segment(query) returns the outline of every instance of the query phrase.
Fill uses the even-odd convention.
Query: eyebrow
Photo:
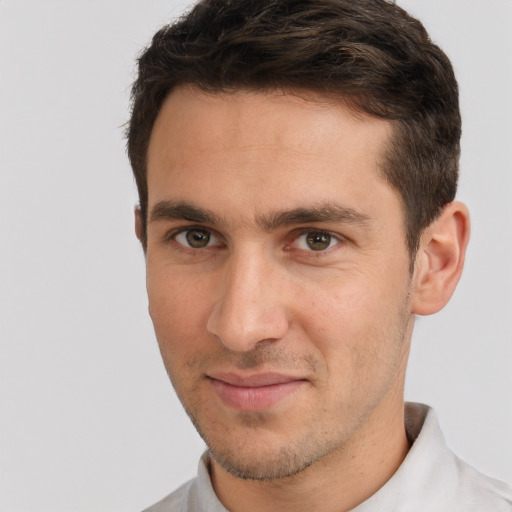
[[[287,210],[280,210],[256,217],[256,223],[264,229],[270,231],[281,227],[299,224],[307,224],[332,222],[369,227],[371,223],[371,217],[355,209],[331,203],[327,203],[308,207],[303,207]],[[164,220],[185,220],[189,222],[204,224],[223,225],[225,221],[211,210],[205,209],[188,202],[160,201],[152,208],[149,217],[149,223]]]
[[[345,223],[343,224],[358,225],[364,227],[369,227],[371,223],[371,217],[352,208],[330,203],[308,207],[304,207],[288,210],[277,211],[271,214],[260,217],[257,221],[261,226],[268,230],[273,230],[280,227],[297,224],[308,224],[326,222]]]
[[[214,212],[207,210],[186,202],[160,201],[152,208],[149,217],[149,223],[164,220],[186,220],[190,222],[199,223],[220,224],[221,220]]]

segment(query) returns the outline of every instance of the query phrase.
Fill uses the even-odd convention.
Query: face
[[[148,180],[147,283],[150,312],[166,368],[177,393],[217,464],[238,477],[261,479],[293,475],[321,459],[342,452],[373,430],[386,427],[382,418],[401,405],[405,370],[411,327],[409,258],[405,242],[401,201],[383,179],[378,166],[392,130],[388,122],[353,113],[343,105],[312,96],[249,92],[209,95],[192,88],[178,88],[167,98],[153,128],[148,155]]]

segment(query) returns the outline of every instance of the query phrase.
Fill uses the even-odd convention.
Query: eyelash
[[[315,250],[311,248],[307,249],[298,248],[296,249],[313,256],[318,257],[326,254],[332,249],[337,246],[341,244],[345,241],[344,238],[331,232],[325,230],[308,228],[301,228],[298,233],[294,235],[291,243],[297,243],[301,237],[308,235],[323,236],[327,236],[329,239],[329,244],[325,249],[321,249]],[[337,242],[333,245],[331,245],[332,242]]]
[[[333,233],[329,231],[311,228],[301,228],[292,232],[289,238],[290,242],[286,244],[285,250],[288,252],[294,249],[311,257],[319,257],[324,255],[334,248],[346,241],[342,236]],[[203,247],[195,248],[177,241],[177,236],[194,231],[203,232],[207,233],[210,237],[214,237],[218,239],[223,239],[216,232],[203,226],[187,226],[174,230],[165,237],[164,242],[175,242],[175,248],[180,251],[187,252],[191,251],[196,254],[205,250],[218,246],[222,247],[222,244],[207,245]],[[302,237],[307,235],[324,236],[329,237],[329,245],[324,249],[317,250],[297,247],[296,248],[290,247]],[[331,245],[333,241],[337,243]],[[210,238],[207,243],[209,244]]]
[[[164,242],[168,243],[171,242],[175,242],[175,248],[181,251],[192,251],[195,253],[208,249],[213,246],[208,245],[204,247],[200,248],[195,248],[184,244],[176,240],[179,235],[183,234],[185,235],[190,232],[195,231],[208,233],[209,237],[213,237],[221,239],[220,235],[217,234],[212,230],[203,226],[188,226],[180,228],[174,230],[165,236]]]

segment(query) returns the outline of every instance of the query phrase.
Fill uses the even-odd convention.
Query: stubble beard
[[[251,431],[256,435],[263,430],[271,431],[276,422],[276,414],[271,412],[237,412],[237,425],[223,425],[223,428],[216,428],[217,421],[202,414],[204,407],[200,400],[199,385],[195,386],[187,392],[183,392],[168,369],[171,382],[186,412],[197,431],[207,445],[210,457],[229,473],[238,478],[248,480],[266,481],[294,476],[303,471],[332,450],[331,446],[321,439],[314,443],[316,449],[312,449],[311,436],[322,431],[322,426],[316,417],[307,419],[312,424],[306,435],[288,442],[276,439],[276,443],[268,442],[262,450],[247,450],[251,442]],[[225,352],[218,358],[222,360],[232,359],[232,366],[245,369],[261,367],[268,364],[272,367],[302,369],[313,374],[318,364],[313,356],[309,354],[303,355],[299,358],[275,347],[273,341],[267,346],[263,345],[260,350],[242,354],[231,355]],[[247,433],[242,441],[235,430],[240,429],[241,424]],[[199,360],[189,363],[189,370],[200,364]]]
[[[311,417],[303,419],[311,424],[301,437],[283,443],[281,438],[279,449],[261,450],[257,453],[247,449],[251,442],[250,432],[268,428],[273,421],[272,413],[238,413],[238,420],[248,431],[242,441],[236,434],[230,437],[230,428],[237,429],[240,426],[226,427],[220,434],[215,427],[215,419],[211,422],[201,414],[202,406],[197,388],[189,391],[186,398],[174,383],[171,373],[169,375],[182,404],[197,431],[207,445],[210,457],[229,474],[244,480],[267,481],[295,477],[317,462],[331,454],[343,452],[348,439],[366,421],[380,401],[391,389],[392,376],[398,372],[401,365],[407,365],[408,348],[403,352],[404,344],[408,344],[412,328],[409,323],[406,307],[410,294],[409,286],[397,323],[394,327],[394,365],[386,370],[388,387],[383,386],[381,390],[369,399],[356,415],[345,415],[343,423],[335,433],[327,431],[320,417]],[[236,356],[244,358],[233,365],[242,368],[255,368],[267,362],[274,363],[288,362],[288,367],[297,366],[312,369],[316,366],[313,356],[306,356],[299,365],[292,355],[280,353],[271,349],[267,350],[263,348],[260,352],[253,352]]]
[[[383,387],[381,395],[376,396],[354,415],[344,415],[336,429],[336,432],[326,431],[326,427],[318,417],[303,418],[309,423],[309,428],[303,432],[301,436],[288,439],[281,437],[274,443],[269,441],[261,451],[251,446],[252,439],[251,430],[257,435],[259,430],[269,429],[273,421],[271,413],[238,413],[238,425],[216,430],[214,422],[209,422],[208,418],[201,415],[201,405],[198,400],[186,401],[179,397],[197,431],[207,445],[210,457],[229,474],[244,480],[267,481],[297,477],[308,468],[331,454],[342,455],[348,439],[368,419],[385,390]],[[242,441],[237,433],[231,434],[231,427],[235,432],[242,424],[247,432]]]
[[[234,443],[225,442],[231,438],[228,430],[221,440],[218,435],[213,433],[213,429],[204,429],[196,417],[187,412],[196,429],[208,447],[209,456],[228,473],[240,479],[246,480],[265,481],[288,478],[298,475],[319,460],[337,448],[326,440],[317,439],[312,442],[312,436],[319,432],[321,427],[313,422],[313,426],[303,438],[283,444],[276,450],[261,451],[247,454],[246,449],[251,440],[250,430],[264,429],[269,421],[265,414],[249,413],[241,413],[239,420],[249,431],[246,436],[246,442]]]

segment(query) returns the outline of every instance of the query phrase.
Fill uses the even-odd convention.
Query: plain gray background
[[[122,125],[128,118],[128,97],[135,57],[157,28],[181,12],[184,2],[156,0],[51,0],[0,0],[0,509],[4,512],[139,511],[194,475],[203,446],[176,399],[163,368],[146,309],[143,255],[133,235],[132,210],[137,198],[124,148]],[[467,203],[472,211],[473,231],[465,273],[451,304],[436,316],[418,319],[407,380],[407,399],[434,404],[450,446],[463,458],[490,475],[512,482],[512,320],[512,156],[512,0],[405,0],[399,3],[418,16],[453,60],[460,83],[464,128],[459,198]]]

